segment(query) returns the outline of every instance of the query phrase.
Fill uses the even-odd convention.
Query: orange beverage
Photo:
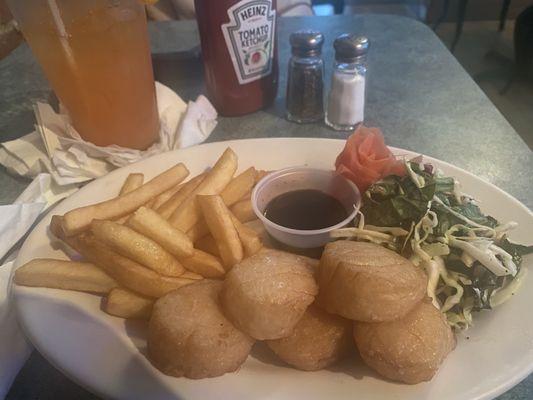
[[[67,109],[74,127],[84,139],[101,146],[114,144],[144,150],[158,138],[159,123],[145,12],[142,2],[135,0],[8,0],[8,4],[26,39],[61,102]]]

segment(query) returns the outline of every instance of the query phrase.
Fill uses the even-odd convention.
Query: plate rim
[[[263,137],[210,142],[183,149],[176,149],[168,152],[157,154],[116,169],[101,177],[97,178],[80,188],[73,196],[84,190],[90,190],[91,186],[104,177],[111,180],[114,175],[119,175],[126,168],[134,168],[150,159],[163,158],[172,153],[178,154],[191,148],[224,146],[229,147],[236,142],[259,142],[263,141],[276,142],[295,141],[330,142],[338,144],[346,139],[305,137]],[[14,301],[14,306],[20,326],[35,348],[49,363],[74,382],[86,390],[103,398],[107,398],[108,394],[97,389],[85,383],[68,370],[64,368],[49,355],[47,350],[35,344],[30,331],[21,320],[17,297],[24,291],[33,289],[14,285],[9,285]],[[510,194],[489,181],[463,168],[423,153],[392,146],[388,146],[395,155],[406,155],[410,157],[421,155],[428,161],[434,161],[453,170],[458,170],[472,179],[480,181],[494,189],[533,218],[533,213],[527,206]],[[522,369],[522,373],[516,375],[488,391],[476,397],[470,398],[474,400],[485,400],[492,399],[504,393],[529,376],[533,371],[533,359],[531,359],[527,368]],[[48,210],[45,217],[34,229],[35,230],[42,225],[48,224],[51,217],[55,211],[62,204],[57,204]],[[18,255],[10,277],[10,282],[15,271],[20,265]],[[19,251],[20,254],[31,238],[31,232]],[[127,342],[119,335],[120,340],[129,346],[135,348],[131,341]],[[85,310],[79,309],[76,311],[88,314]],[[62,299],[53,299],[59,302],[66,302]],[[40,296],[38,294],[32,293],[32,295]],[[69,199],[72,195],[65,199]]]

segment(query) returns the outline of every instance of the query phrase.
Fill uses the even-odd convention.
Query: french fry
[[[169,220],[172,225],[184,232],[186,232],[200,219],[201,213],[196,200],[197,195],[212,195],[220,193],[228,184],[237,168],[237,155],[228,147],[211,170],[207,174],[205,178],[178,208],[174,211]]]
[[[263,178],[267,175],[271,173],[273,171],[263,170],[257,170],[256,172],[254,185],[256,184]]]
[[[200,239],[208,235],[209,235],[210,232],[205,220],[201,219],[187,232],[187,235],[192,242],[195,243]]]
[[[126,226],[111,221],[93,220],[91,224],[91,230],[96,238],[120,254],[133,260],[165,276],[180,276],[185,270],[178,260],[157,243],[151,239],[141,234]]]
[[[186,271],[180,276],[183,278],[185,278],[195,280],[199,280],[203,279],[203,276],[197,273],[190,271]]]
[[[58,215],[53,215],[50,222],[49,229],[52,234],[56,237],[60,239],[64,238],[65,236],[63,229],[63,225],[62,216]]]
[[[166,220],[155,211],[141,206],[128,220],[125,224],[137,232],[151,239],[173,255],[179,258],[189,257],[193,255],[193,244],[187,235],[175,228]]]
[[[266,233],[266,230],[263,224],[259,219],[255,219],[255,220],[245,223],[245,226],[250,229],[252,229],[255,233],[259,235],[259,237],[263,237]]]
[[[195,243],[195,248],[210,254],[216,257],[220,257],[220,255],[217,244],[213,236],[209,234],[208,235],[203,237],[197,241]]]
[[[231,208],[231,211],[240,222],[245,223],[253,220],[257,218],[253,210],[250,198],[234,204]]]
[[[124,195],[136,189],[142,185],[144,180],[144,175],[141,173],[130,173],[126,179],[119,193],[119,196]],[[116,223],[122,224],[126,222],[130,215],[126,215],[114,220]],[[153,200],[152,198],[148,203]]]
[[[264,177],[272,172],[273,171],[263,170],[256,170],[254,183],[251,189],[244,194],[237,202],[245,201],[246,200],[250,200],[252,191],[254,186]]]
[[[78,262],[52,259],[33,259],[16,270],[14,280],[16,284],[24,286],[41,287],[105,294],[118,285],[116,281],[95,265],[91,263]]]
[[[75,260],[80,256],[77,251],[67,244],[65,240],[66,236],[63,231],[62,226],[62,216],[58,215],[53,215],[50,222],[49,229],[51,239],[50,243],[53,248],[62,250],[70,259]]]
[[[263,246],[267,248],[276,248],[276,244],[273,242],[272,238],[268,233],[265,228],[263,224],[258,218],[254,220],[249,222],[245,224],[246,228],[253,230],[258,236]]]
[[[272,172],[273,171],[263,170],[256,170],[255,179],[254,183],[252,188],[241,197],[238,201],[239,202],[243,201],[243,202],[251,199],[251,194],[254,186],[264,177]],[[251,202],[250,205],[251,207]]]
[[[242,223],[232,214],[230,214],[231,218],[242,244],[245,256],[249,257],[257,253],[263,246],[259,236],[254,230],[246,226]]]
[[[140,173],[131,173],[127,178],[122,187],[119,195],[123,195],[128,193],[136,189],[142,185],[144,180],[144,174]],[[125,223],[131,214],[128,214],[114,220],[116,222],[121,224]],[[143,206],[150,207],[155,202],[156,198],[152,198]],[[126,187],[128,179],[134,179],[137,181],[134,183],[129,183],[129,187]],[[162,194],[157,197],[162,195],[167,192],[163,192]],[[140,175],[140,178],[136,177]],[[134,188],[134,184],[136,185]],[[131,177],[134,176],[134,178]]]
[[[151,314],[155,299],[142,296],[124,288],[117,287],[111,290],[107,296],[103,306],[103,311],[111,315],[127,319],[149,319]]]
[[[228,185],[224,188],[220,194],[224,202],[228,207],[243,199],[243,197],[249,198],[251,188],[253,187],[256,173],[255,168],[250,167],[238,176],[232,179]],[[204,220],[200,220],[188,230],[187,234],[193,243],[209,234],[209,229]]]
[[[199,220],[187,233],[187,235],[192,242],[195,243],[210,234],[209,229],[205,221],[206,220]],[[247,194],[248,197],[241,202],[236,204],[242,203],[243,204],[231,209],[236,210],[240,217],[244,219],[244,222],[252,221],[257,219],[252,209],[250,215],[251,203],[249,201],[250,191]]]
[[[243,197],[241,197],[237,203],[242,201],[249,200],[251,199],[251,195],[252,191],[247,192]]]
[[[148,208],[153,208],[154,203],[155,205],[155,200],[157,199],[153,198],[151,199],[147,202],[146,202],[144,206]]]
[[[184,185],[184,183],[180,183],[180,184],[173,187],[162,193],[154,198],[150,208],[156,210],[167,201],[174,195],[182,189]]]
[[[190,229],[187,233],[188,238],[195,244],[200,240],[204,238],[209,235],[210,232],[205,220],[201,219]]]
[[[237,232],[233,223],[228,209],[219,195],[203,195],[197,197],[203,215],[209,229],[217,244],[221,258],[226,269],[227,270],[242,260],[244,255],[242,245]]]
[[[119,195],[120,196],[128,193],[142,186],[144,179],[144,174],[140,173],[130,173],[125,180],[120,190]]]
[[[74,209],[66,213],[63,217],[63,230],[67,236],[72,236],[88,229],[90,224],[93,219],[117,219],[134,211],[156,196],[181,182],[188,174],[188,170],[184,165],[180,163],[162,173],[133,191],[126,194],[103,202]]]
[[[158,207],[154,208],[163,218],[168,219],[181,203],[194,191],[203,180],[205,178],[205,174],[200,174],[182,185],[184,186],[177,192],[173,195],[164,203]]]
[[[158,298],[173,290],[198,281],[196,279],[192,279],[180,277],[170,277],[161,275],[128,258],[121,255],[99,241],[90,233],[84,233],[76,236],[65,238],[66,243],[71,247],[77,251],[88,260],[99,267],[116,281],[120,285],[135,292],[149,297]]]
[[[121,217],[113,221],[119,224],[123,224],[131,217],[128,215]]]
[[[239,175],[232,179],[224,189],[219,193],[224,202],[228,207],[236,203],[243,198],[246,194],[250,192],[255,182],[255,177],[257,172],[254,167],[250,167]]]
[[[224,276],[225,270],[220,260],[212,255],[195,248],[193,257],[186,258],[181,260],[182,264],[190,271],[194,272],[203,276],[207,278],[219,278]]]

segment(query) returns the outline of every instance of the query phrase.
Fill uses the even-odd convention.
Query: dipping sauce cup
[[[254,212],[264,225],[267,232],[275,239],[282,243],[292,247],[305,249],[321,247],[330,241],[330,232],[336,229],[344,227],[354,219],[359,209],[361,201],[361,195],[355,184],[335,172],[304,167],[292,167],[271,173],[259,181],[252,193],[251,199]],[[347,217],[334,225],[320,229],[308,230],[294,229],[280,225],[268,219],[265,213],[270,202],[277,197],[286,193],[300,190],[318,190],[336,198],[345,209]]]

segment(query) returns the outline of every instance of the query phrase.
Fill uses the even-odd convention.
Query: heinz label
[[[228,9],[229,22],[221,26],[225,40],[233,65],[236,75],[240,84],[245,84],[259,79],[271,73],[274,47],[275,13],[270,0],[242,0]]]

